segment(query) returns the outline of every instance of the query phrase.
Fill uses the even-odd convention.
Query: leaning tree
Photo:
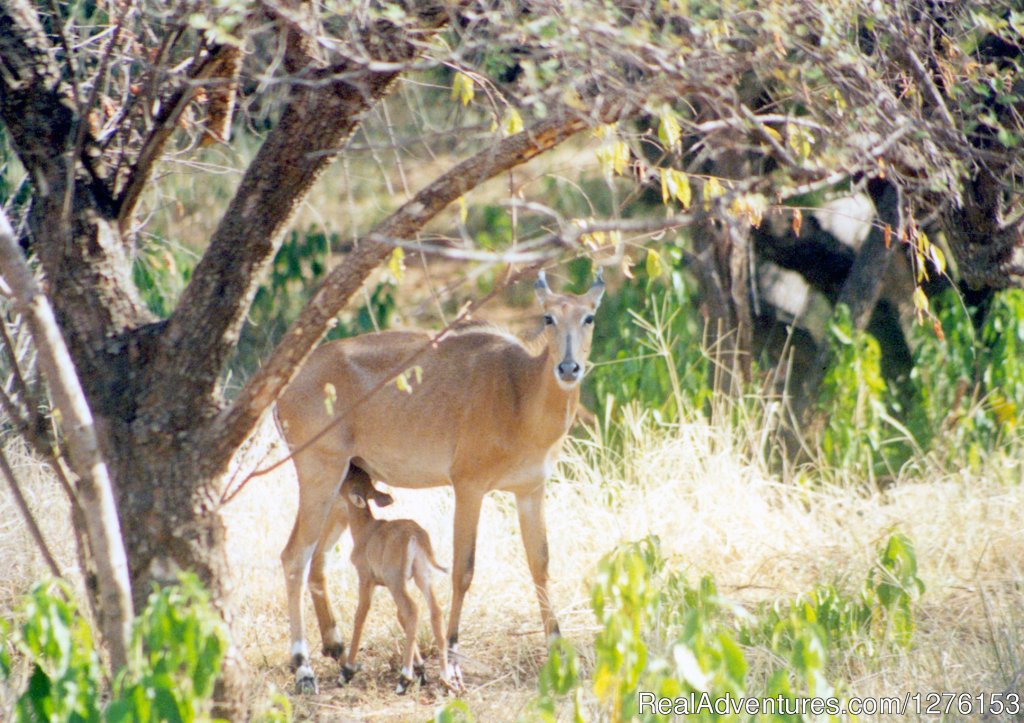
[[[864,327],[875,304],[879,269],[901,250],[936,273],[944,257],[930,240],[942,233],[962,280],[985,287],[1019,285],[1021,278],[1020,149],[1019,14],[1008,1],[987,0],[967,6],[922,0],[816,0],[628,3],[405,0],[395,3],[314,3],[303,0],[157,3],[140,0],[85,2],[0,0],[0,116],[4,138],[26,174],[20,187],[0,186],[11,226],[0,225],[3,276],[32,327],[68,442],[68,458],[54,461],[66,478],[101,623],[116,662],[131,608],[126,577],[135,602],[179,568],[196,570],[226,611],[230,592],[218,506],[228,464],[338,314],[375,268],[452,203],[482,183],[591,128],[597,128],[596,161],[618,193],[605,218],[567,219],[538,204],[520,203],[522,213],[539,213],[545,230],[532,247],[574,255],[606,244],[604,262],[628,261],[652,235],[688,226],[705,312],[725,354],[750,355],[752,263],[759,246],[781,258],[794,241],[785,234],[751,235],[767,214],[782,213],[795,238],[801,235],[797,200],[813,193],[867,189],[879,219],[835,292]],[[261,367],[228,399],[223,382],[254,295],[300,204],[379,101],[407,80],[453,83],[455,100],[480,112],[446,116],[446,133],[469,138],[457,163],[370,224],[320,284]],[[146,242],[146,199],[170,153],[187,156],[199,145],[230,145],[240,130],[260,140],[173,309],[159,317],[142,302],[132,265]],[[53,448],[25,386],[16,385],[0,396],[8,417],[45,452]],[[649,188],[669,210],[626,218],[636,197]],[[237,659],[225,669],[224,703],[237,706],[242,683]],[[26,259],[40,274],[42,295],[26,273]],[[123,537],[128,576],[122,574],[116,542]],[[241,122],[238,115],[260,116],[261,124]]]

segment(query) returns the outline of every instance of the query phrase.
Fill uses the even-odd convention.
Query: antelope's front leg
[[[456,690],[465,689],[458,653],[458,630],[464,598],[471,584],[474,572],[476,537],[483,495],[475,490],[461,491],[456,489],[453,546],[452,583],[452,600],[448,624],[448,679]]]
[[[538,599],[544,631],[549,641],[560,634],[559,626],[551,607],[548,585],[548,574],[549,552],[544,511],[544,496],[545,486],[542,482],[533,490],[528,493],[517,494],[516,498],[519,521],[528,563]]]

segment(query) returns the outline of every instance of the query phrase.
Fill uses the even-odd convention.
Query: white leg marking
[[[305,659],[308,659],[309,655],[308,647],[306,642],[304,639],[293,642],[291,650],[292,657],[300,655]]]

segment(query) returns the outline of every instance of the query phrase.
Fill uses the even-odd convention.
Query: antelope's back
[[[342,418],[325,437],[341,454],[359,458],[374,476],[402,486],[429,486],[448,483],[455,460],[489,453],[488,448],[508,444],[504,438],[516,425],[530,391],[522,387],[524,374],[534,360],[518,340],[508,334],[485,327],[471,327],[446,337],[433,348],[430,334],[412,331],[390,331],[331,342],[318,348],[279,401],[279,418],[288,425],[284,434],[293,448],[319,432],[331,422],[330,412]],[[391,379],[401,373],[403,382]]]

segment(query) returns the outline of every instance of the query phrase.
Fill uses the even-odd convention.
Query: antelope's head
[[[351,505],[358,509],[367,509],[370,500],[374,501],[379,507],[384,507],[394,503],[392,496],[376,488],[368,474],[359,469],[353,469],[343,482],[340,493]]]
[[[549,288],[543,270],[539,274],[534,288],[543,311],[544,327],[548,348],[555,361],[553,369],[556,381],[563,390],[570,390],[576,387],[582,379],[586,362],[591,348],[594,316],[604,292],[605,286],[600,269],[592,286],[587,292],[579,296],[572,294],[556,294]]]

